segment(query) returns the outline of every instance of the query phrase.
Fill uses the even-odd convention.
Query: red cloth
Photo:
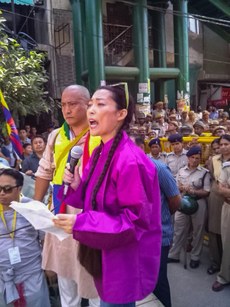
[[[83,164],[83,169],[84,171],[85,167],[87,164],[89,160],[90,156],[89,147],[90,134],[89,132],[86,138],[84,149],[83,154],[83,160],[82,158]]]
[[[24,284],[22,283],[18,284],[16,284],[16,287],[19,295],[19,299],[14,302],[14,307],[26,307],[26,301],[24,295]]]

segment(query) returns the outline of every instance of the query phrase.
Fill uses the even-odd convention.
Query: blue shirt
[[[39,162],[40,158],[35,154],[37,153],[32,153],[29,157],[25,158],[22,162],[22,172],[25,173],[27,172],[25,171],[31,170],[34,174],[37,170],[39,165]]]
[[[155,164],[158,174],[158,178],[160,187],[161,197],[161,210],[162,232],[162,246],[167,246],[171,245],[173,237],[173,228],[171,216],[169,208],[168,199],[168,198],[173,197],[180,194],[175,180],[168,166],[158,160],[156,160],[152,158],[150,158],[153,163]]]
[[[219,114],[216,110],[215,112],[211,112],[209,115],[209,118],[213,120],[215,120],[219,118]]]

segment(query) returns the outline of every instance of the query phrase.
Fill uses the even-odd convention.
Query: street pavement
[[[187,254],[187,269],[184,268],[184,260],[185,258],[183,253],[181,253],[181,263],[172,263],[168,264],[168,275],[171,291],[172,307],[230,307],[230,285],[225,288],[221,292],[216,292],[212,291],[211,286],[215,280],[216,274],[212,275],[208,275],[206,271],[209,265],[208,251],[208,247],[204,245],[202,254],[200,267],[196,269],[191,269],[189,266],[190,256],[191,255]],[[163,306],[153,295],[149,295],[146,299],[142,301],[137,303],[137,306],[146,307],[158,307]]]
[[[171,291],[172,307],[230,307],[230,285],[220,292],[216,292],[212,291],[211,286],[215,280],[216,274],[212,275],[208,275],[206,271],[209,265],[208,248],[207,246],[204,246],[201,258],[201,263],[198,269],[191,269],[189,266],[190,256],[191,255],[187,254],[187,269],[184,268],[185,257],[183,251],[181,254],[181,263],[172,263],[168,264],[168,275]],[[164,307],[155,296],[152,294],[143,300],[136,303],[137,307]],[[57,301],[52,304],[52,307],[56,307],[60,306]]]
[[[157,298],[153,295],[152,294],[148,296],[148,297],[141,301],[138,301],[136,304],[136,306],[141,307],[163,307],[163,306],[159,300],[157,300]]]
[[[182,253],[181,257],[182,263],[172,263],[168,264],[168,274],[171,291],[172,303],[172,307],[230,307],[230,286],[228,286],[223,290],[219,292],[214,292],[211,288],[213,283],[216,279],[216,274],[212,275],[207,275],[207,269],[210,265],[208,251],[208,247],[204,245],[201,260],[200,268],[194,269],[189,268],[189,255],[187,255],[187,262],[188,264],[187,269],[184,269],[183,262],[184,255]]]

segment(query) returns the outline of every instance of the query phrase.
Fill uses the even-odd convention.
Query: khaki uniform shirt
[[[185,166],[178,171],[177,177],[177,181],[178,185],[183,184],[181,185],[186,185],[190,187],[195,190],[199,190],[202,189],[208,192],[210,192],[210,174],[208,170],[200,166],[199,166],[194,170],[190,170],[188,166]]]
[[[160,154],[156,157],[154,157],[150,154],[152,153],[148,154],[149,157],[154,159],[157,160],[161,161],[161,162],[165,163],[166,155],[166,153],[158,153]]]
[[[165,162],[169,167],[174,177],[176,177],[176,176],[178,172],[181,168],[186,166],[188,162],[187,156],[186,155],[187,151],[183,149],[182,153],[179,155],[177,155],[173,152],[172,152],[168,154],[167,155]]]
[[[229,188],[230,186],[230,162],[224,162],[223,165],[218,181],[222,184],[228,185]]]

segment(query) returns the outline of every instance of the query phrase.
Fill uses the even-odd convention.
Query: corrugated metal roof
[[[34,5],[34,0],[14,0],[14,4],[21,5]],[[0,3],[11,3],[11,0],[0,0]]]

